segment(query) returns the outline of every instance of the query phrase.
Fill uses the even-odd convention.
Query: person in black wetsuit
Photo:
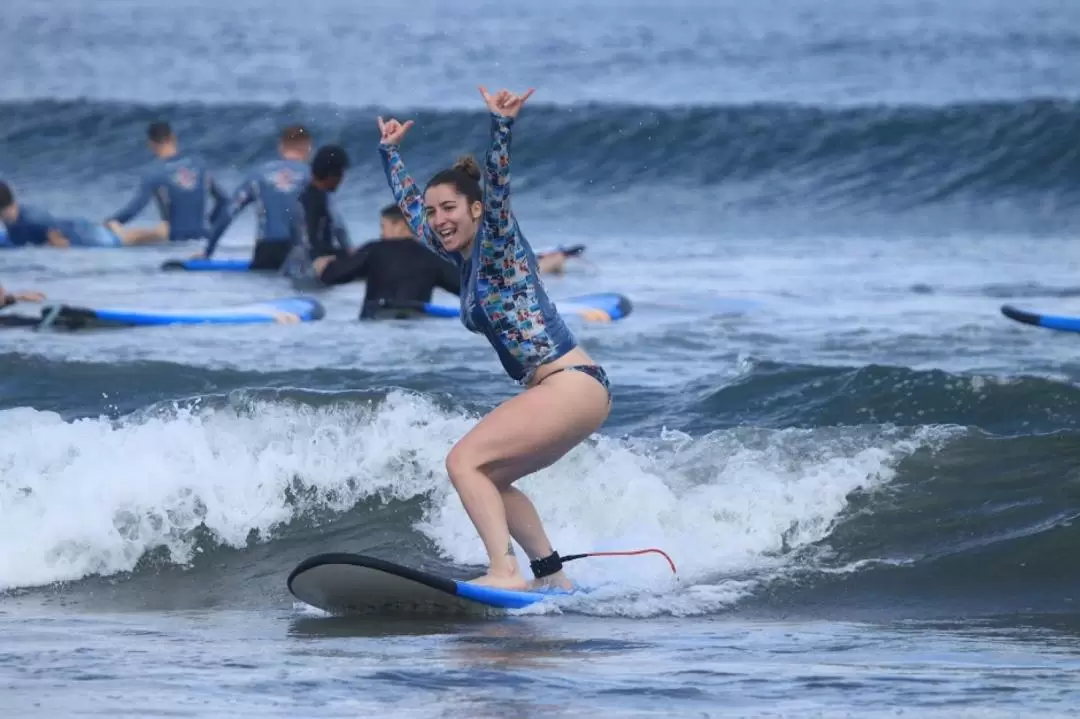
[[[329,261],[319,274],[320,281],[327,285],[336,285],[366,278],[366,292],[360,319],[370,319],[387,314],[405,316],[429,303],[436,286],[455,295],[460,295],[460,273],[456,266],[440,257],[416,240],[397,205],[389,205],[380,212],[380,239],[368,242],[351,254]]]
[[[320,272],[326,261],[319,263],[321,258],[342,257],[350,251],[348,233],[340,216],[333,205],[332,196],[344,180],[346,171],[350,165],[350,160],[344,149],[336,145],[327,145],[319,149],[312,161],[310,182],[300,195],[299,202],[304,214],[307,243],[311,257]]]
[[[460,290],[460,280],[457,268],[417,242],[396,205],[384,208],[380,219],[381,237],[356,249],[351,249],[348,232],[340,215],[333,207],[331,197],[344,180],[350,161],[344,149],[334,144],[319,149],[311,163],[311,180],[298,199],[303,215],[304,242],[296,249],[285,267],[286,275],[294,279],[313,280],[321,286],[335,286],[362,279],[366,280],[365,300],[360,315],[363,320],[390,313],[412,314],[430,300],[436,286],[457,295]]]
[[[344,149],[336,145],[329,145],[319,148],[311,162],[311,178],[299,195],[295,204],[294,219],[301,239],[294,247],[282,267],[284,274],[294,280],[317,280],[328,263],[339,257],[347,256],[351,250],[347,229],[333,205],[331,196],[343,182],[350,161]]]

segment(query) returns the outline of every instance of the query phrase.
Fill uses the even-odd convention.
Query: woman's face
[[[479,202],[469,203],[467,198],[451,184],[441,184],[427,188],[424,197],[425,211],[427,222],[440,241],[444,249],[449,252],[463,252],[470,246],[476,235],[483,205]]]

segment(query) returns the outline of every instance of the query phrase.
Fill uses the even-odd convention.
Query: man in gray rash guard
[[[227,196],[208,171],[204,161],[199,156],[179,153],[177,139],[167,122],[153,122],[148,129],[148,146],[159,161],[141,177],[136,193],[124,207],[106,220],[105,225],[126,244],[145,244],[206,238],[210,232],[210,225],[227,202]],[[151,199],[155,201],[161,216],[161,222],[149,228],[127,228],[123,226],[138,215]],[[213,211],[207,213],[211,195],[215,201]]]
[[[281,133],[278,147],[280,158],[265,162],[255,169],[240,185],[211,231],[205,251],[195,257],[201,259],[210,259],[220,238],[237,214],[249,204],[255,203],[258,221],[256,241],[250,265],[251,270],[280,270],[293,246],[300,240],[297,231],[303,220],[295,216],[298,196],[310,180],[310,170],[308,162],[312,147],[311,135],[304,126],[295,125],[285,128]]]

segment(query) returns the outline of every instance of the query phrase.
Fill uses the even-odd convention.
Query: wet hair
[[[7,183],[0,181],[0,211],[9,208],[14,202],[14,195],[10,187]]]
[[[379,215],[387,220],[404,222],[405,218],[403,213],[398,205],[394,204],[390,204],[382,208]]]
[[[452,185],[458,193],[464,196],[470,204],[482,201],[482,192],[480,184],[481,170],[476,160],[469,154],[458,159],[451,168],[436,173],[427,184],[427,188],[443,185]]]
[[[147,131],[147,136],[150,142],[157,144],[162,144],[170,139],[173,135],[171,128],[168,122],[162,121],[156,121],[149,125]]]
[[[319,148],[311,162],[312,177],[322,180],[333,178],[342,178],[351,164],[345,149],[337,145],[327,145]]]
[[[291,125],[284,128],[281,132],[279,138],[281,143],[285,145],[289,145],[310,144],[312,140],[311,134],[307,128],[301,125]]]

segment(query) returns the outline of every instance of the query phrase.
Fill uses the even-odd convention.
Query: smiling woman
[[[527,588],[510,541],[512,536],[528,553],[537,583],[569,588],[570,583],[562,571],[562,560],[552,547],[532,502],[513,483],[556,462],[603,424],[610,412],[611,398],[606,372],[581,349],[548,296],[539,275],[536,256],[524,237],[510,207],[510,145],[512,123],[533,91],[518,95],[503,90],[493,96],[479,88],[491,115],[491,147],[485,162],[486,187],[481,190],[479,166],[472,160],[461,161],[432,177],[422,195],[405,168],[397,147],[413,123],[378,119],[381,136],[379,150],[394,198],[414,234],[445,258],[456,264],[461,273],[461,320],[469,330],[484,335],[498,355],[506,372],[528,389],[497,407],[453,447],[445,463],[450,478],[490,557],[488,574],[474,581],[512,591]]]

